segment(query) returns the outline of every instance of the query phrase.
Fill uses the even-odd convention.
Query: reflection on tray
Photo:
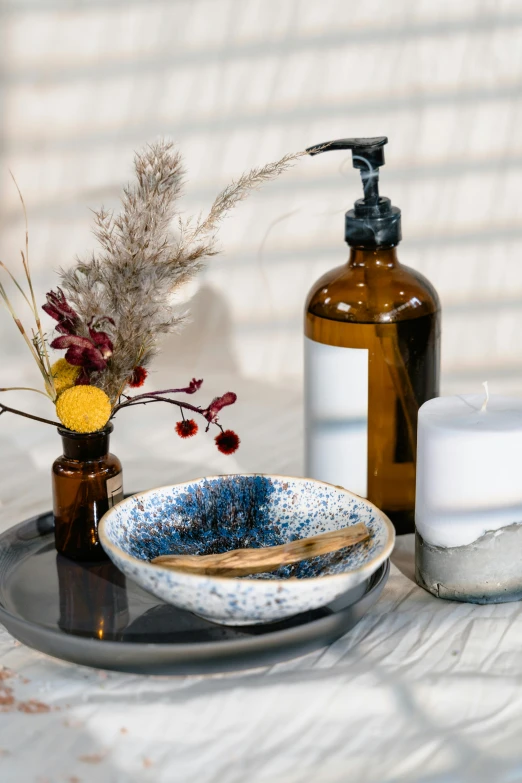
[[[211,622],[183,610],[163,604],[159,604],[147,611],[131,623],[121,638],[124,642],[139,642],[146,638],[148,643],[177,644],[233,640],[272,633],[311,622],[332,613],[330,609],[326,607],[298,615],[276,623],[241,626],[226,626]]]
[[[297,615],[275,623],[244,626],[230,626],[220,625],[178,608],[160,602],[150,594],[145,593],[132,582],[126,582],[125,576],[110,562],[91,564],[76,562],[50,551],[54,546],[50,543],[40,551],[55,558],[59,588],[59,628],[67,634],[105,641],[118,641],[126,643],[165,644],[187,644],[245,639],[256,636],[262,636],[308,624],[342,610],[356,600],[360,600],[373,583],[373,578],[358,588],[349,592],[330,605]]]
[[[219,625],[178,608],[160,603],[149,608],[130,622],[129,599],[125,576],[110,562],[91,564],[76,562],[57,554],[55,558],[58,576],[60,612],[58,622],[60,629],[68,634],[107,641],[141,642],[165,644],[172,643],[178,644],[230,640],[271,633],[307,623],[331,613],[331,609],[325,607],[298,615],[276,623],[234,627]],[[132,584],[130,596],[136,588]]]
[[[129,616],[125,577],[111,562],[88,564],[76,562],[57,554],[56,558],[59,586],[59,599],[60,613],[58,623],[61,630],[70,634],[102,640],[119,640],[129,621]]]

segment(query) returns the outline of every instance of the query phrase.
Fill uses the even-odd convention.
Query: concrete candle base
[[[522,523],[515,523],[497,530],[487,533],[468,545],[456,547],[446,547],[434,546],[423,540],[418,531],[416,535],[416,580],[419,585],[439,598],[464,602],[483,604],[522,600]]]

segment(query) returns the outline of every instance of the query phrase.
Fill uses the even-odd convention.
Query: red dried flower
[[[234,404],[237,399],[237,395],[232,392],[227,392],[220,397],[216,397],[210,404],[206,410],[202,414],[209,423],[217,423],[219,414],[223,407]]]
[[[194,436],[198,431],[198,426],[193,419],[185,419],[176,423],[176,431],[178,435],[182,438],[186,438]]]
[[[42,310],[58,322],[56,329],[60,334],[75,334],[80,322],[77,314],[67,301],[62,290],[58,287],[57,291],[51,291],[46,294],[47,303],[42,306]]]
[[[238,448],[240,444],[240,439],[234,431],[230,430],[226,430],[215,436],[215,441],[219,451],[227,455],[234,453]]]
[[[83,367],[88,373],[93,372],[99,372],[105,369],[107,365],[107,360],[112,354],[112,343],[106,333],[98,332],[90,328],[91,339],[75,335],[62,335],[54,339],[51,343],[51,348],[56,349],[66,349],[65,359],[72,365]]]
[[[89,333],[92,341],[101,354],[104,360],[106,360],[112,356],[113,352],[113,344],[109,336],[106,332],[97,330],[90,325],[89,326]],[[107,318],[103,320],[113,320]]]
[[[203,383],[203,379],[197,379],[193,378],[190,382],[189,386],[185,388],[179,390],[188,394],[192,394],[198,391]]]
[[[138,366],[134,368],[133,373],[129,381],[129,385],[133,388],[142,387],[148,374],[147,370],[143,366]]]

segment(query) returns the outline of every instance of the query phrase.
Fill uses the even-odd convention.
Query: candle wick
[[[487,381],[482,384],[485,390],[485,394],[486,396],[484,401],[480,410],[481,413],[486,411],[489,400],[490,397],[489,392],[488,382]]]

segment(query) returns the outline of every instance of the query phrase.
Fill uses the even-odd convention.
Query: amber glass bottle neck
[[[397,254],[397,250],[395,246],[392,247],[379,247],[375,248],[351,247],[348,263],[349,267],[358,267],[393,268],[399,266],[399,260]]]
[[[109,446],[110,434],[113,429],[112,423],[103,430],[92,433],[77,433],[59,427],[58,431],[62,439],[63,449],[63,453],[66,458],[78,461],[90,461],[100,459],[106,456],[109,452]]]

